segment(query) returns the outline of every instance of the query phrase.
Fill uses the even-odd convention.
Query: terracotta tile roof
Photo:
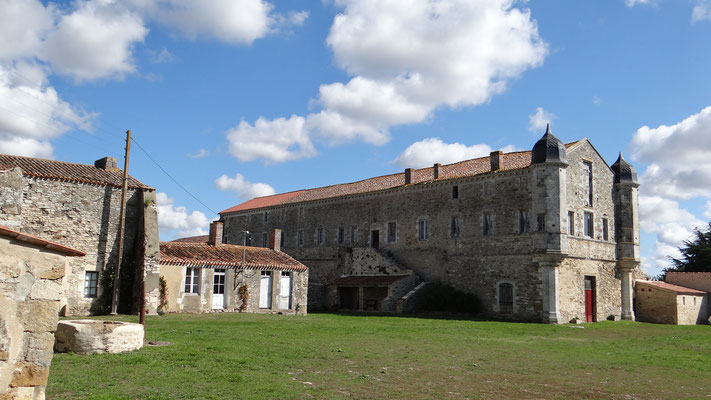
[[[225,244],[218,246],[213,246],[206,243],[160,242],[161,265],[195,266],[225,268],[242,268],[243,250],[245,250],[246,268],[260,270],[306,271],[307,267],[285,253],[267,248]]]
[[[641,281],[639,280],[635,283],[648,286],[652,286],[661,289],[675,292],[681,294],[691,294],[702,295],[707,294],[707,292],[676,285],[660,281]]]
[[[331,285],[348,286],[388,286],[400,280],[412,276],[410,275],[375,275],[371,276],[365,275],[359,276],[346,276],[340,277],[330,282]]]
[[[171,242],[188,243],[207,243],[209,238],[209,235],[198,235],[200,236],[195,236],[176,239]]]
[[[21,167],[24,175],[28,176],[66,181],[117,187],[122,187],[123,177],[123,172],[119,168],[107,170],[90,165],[79,164],[53,160],[9,155],[0,155],[0,169],[4,170],[16,167]],[[129,188],[138,189],[155,190],[145,185],[134,178],[129,176],[128,183]]]
[[[340,184],[255,198],[220,212],[222,214],[279,205],[296,203],[378,191],[389,189],[404,185],[404,172],[381,176],[350,183]],[[491,172],[490,157],[487,156],[441,166],[438,181],[478,175]],[[517,152],[505,153],[502,156],[501,170],[512,170],[525,168],[531,165],[531,151],[521,151]],[[411,185],[423,184],[433,182],[433,166],[412,171]],[[569,149],[586,139],[584,139],[564,145]]]
[[[67,256],[85,256],[86,253],[60,244],[42,239],[35,236],[18,232],[3,226],[0,226],[0,235],[1,235],[13,238],[17,240],[43,247],[53,251],[63,253]]]

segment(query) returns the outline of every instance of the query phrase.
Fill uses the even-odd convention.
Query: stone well
[[[112,321],[88,320],[68,320],[59,322],[55,334],[55,343],[54,348],[55,352],[72,352],[82,354],[107,353],[118,353],[136,350],[143,346],[144,338],[144,329],[141,324]]]

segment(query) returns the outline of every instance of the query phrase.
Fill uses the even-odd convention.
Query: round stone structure
[[[139,349],[144,345],[144,327],[140,324],[115,321],[87,320],[66,320],[59,321],[55,335],[55,343],[54,348],[55,352],[72,352],[80,354],[113,353],[127,352]]]

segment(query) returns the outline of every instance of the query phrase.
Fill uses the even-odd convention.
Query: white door
[[[212,309],[223,309],[225,305],[224,300],[225,276],[225,269],[216,269],[214,272],[213,282],[212,305]]]
[[[291,289],[291,272],[281,272],[280,283],[280,288],[278,300],[278,305],[279,309],[290,309]]]
[[[271,308],[272,281],[271,271],[261,271],[259,303],[259,308]]]

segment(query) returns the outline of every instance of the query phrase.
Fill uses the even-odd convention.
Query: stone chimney
[[[210,223],[208,242],[209,245],[218,246],[222,245],[223,227],[223,223],[219,221],[214,221]]]
[[[441,164],[439,163],[435,163],[433,167],[433,179],[439,179],[441,167]]]
[[[406,185],[410,184],[412,181],[412,175],[413,169],[411,168],[406,168],[404,172],[405,184]]]
[[[490,159],[491,171],[496,171],[501,169],[503,162],[503,152],[499,150],[500,151],[494,151],[490,153]]]
[[[273,229],[269,231],[268,242],[268,247],[273,250],[280,251],[281,241],[281,230],[279,229]]]
[[[98,168],[106,170],[114,169],[118,168],[118,162],[116,158],[112,157],[105,157],[95,161],[94,165]]]

